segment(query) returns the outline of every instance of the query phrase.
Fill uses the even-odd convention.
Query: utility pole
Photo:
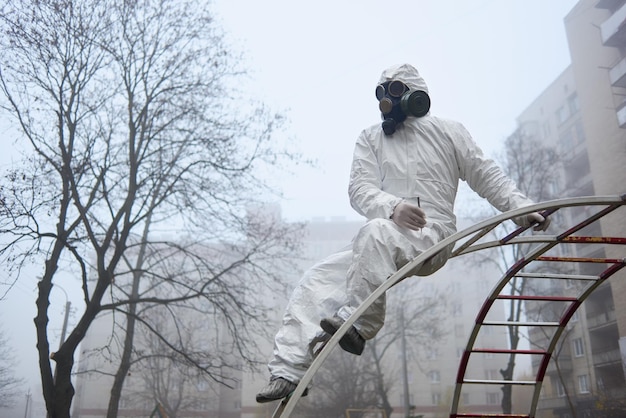
[[[62,290],[65,295],[66,301],[65,307],[64,318],[59,345],[59,349],[60,349],[65,339],[66,334],[68,325],[69,314],[71,309],[71,301],[70,301],[66,291],[60,286],[56,285],[60,290]],[[56,383],[57,371],[56,362],[55,365],[53,378]]]
[[[59,344],[59,349],[63,343],[65,339],[66,333],[67,331],[69,314],[71,307],[71,303],[68,299],[66,302],[65,308],[64,319],[61,336]]]
[[[401,348],[402,370],[403,385],[404,401],[404,418],[410,418],[410,400],[408,378],[407,352],[406,341],[405,329],[404,312],[404,307],[400,305],[400,318],[401,340]]]
[[[29,408],[31,397],[30,389],[29,389],[26,395],[26,404],[25,409],[24,418],[28,418],[29,416]]]

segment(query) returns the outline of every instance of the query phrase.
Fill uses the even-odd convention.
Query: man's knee
[[[379,218],[374,218],[376,219],[369,220],[366,224],[362,226],[357,235],[357,239],[360,238],[367,238],[385,241],[383,238],[394,232],[397,232],[394,227],[396,225],[390,220]]]

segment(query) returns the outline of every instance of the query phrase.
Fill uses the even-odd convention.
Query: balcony
[[[612,310],[604,312],[591,316],[587,316],[587,325],[589,329],[593,329],[615,323],[616,321],[616,317],[615,310]]]
[[[593,363],[595,367],[600,367],[618,363],[621,364],[621,355],[619,349],[615,349],[613,350],[605,351],[597,353],[593,353]]]
[[[554,374],[558,372],[563,373],[571,372],[573,369],[572,357],[569,355],[562,354],[558,356],[558,368],[557,370],[555,358],[550,359],[548,366],[546,370],[546,374],[550,375]],[[537,371],[543,360],[541,356],[537,356],[533,355],[531,360],[531,364],[534,371]]]
[[[560,409],[568,407],[567,398],[564,396],[560,397],[543,398],[539,400],[538,407],[539,410]]]
[[[609,72],[610,81],[612,86],[621,87],[626,87],[626,58],[624,58],[615,65]]]
[[[595,7],[601,9],[605,9],[614,10],[618,7],[624,3],[624,0],[599,0]]]
[[[614,47],[626,46],[626,2],[601,25],[601,33],[603,45]]]

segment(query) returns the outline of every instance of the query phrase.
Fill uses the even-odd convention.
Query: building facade
[[[619,195],[626,193],[626,58],[626,0],[580,0],[564,19],[572,63],[517,117],[518,131],[555,147],[561,158],[563,169],[555,185],[560,196]],[[566,418],[574,416],[573,407],[583,416],[609,416],[611,408],[621,408],[626,400],[626,273],[620,272],[590,295],[573,319],[561,343],[557,360],[548,369],[538,416]],[[609,217],[583,230],[585,235],[626,236],[626,223],[622,215]],[[619,257],[617,250],[612,247],[600,252],[590,252],[584,245],[570,250],[573,255],[591,257]],[[582,265],[578,272],[584,274],[595,274],[597,267]],[[569,212],[565,221],[574,224],[583,213]],[[538,344],[542,337],[536,329],[530,336]],[[570,284],[564,283],[563,293]],[[606,415],[598,415],[600,409]]]

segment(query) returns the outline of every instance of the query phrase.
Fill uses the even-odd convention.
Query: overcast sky
[[[380,121],[374,89],[382,69],[405,61],[417,67],[429,86],[433,114],[458,120],[466,125],[478,143],[490,155],[500,150],[502,141],[515,130],[515,117],[569,65],[569,57],[563,19],[576,0],[412,0],[383,2],[370,0],[347,1],[321,0],[306,2],[279,0],[256,2],[245,0],[216,0],[218,17],[232,39],[247,55],[248,65],[258,83],[258,94],[277,109],[285,109],[291,121],[290,132],[302,152],[318,161],[318,168],[301,171],[279,181],[288,199],[282,206],[285,218],[306,220],[320,216],[343,216],[357,219],[356,213],[350,208],[347,196],[347,184],[354,142],[362,129]]]
[[[563,19],[576,0],[453,0],[357,1],[319,0],[308,2],[288,0],[214,0],[218,23],[228,32],[230,41],[245,54],[255,85],[250,94],[267,102],[276,110],[283,110],[290,120],[288,134],[307,157],[317,160],[317,169],[305,169],[276,180],[288,199],[282,206],[284,216],[290,220],[308,220],[314,217],[342,216],[351,219],[359,219],[347,202],[347,183],[354,142],[361,129],[381,121],[373,91],[382,69],[406,61],[416,66],[429,85],[433,114],[458,120],[464,123],[489,156],[500,151],[502,142],[515,128],[515,117],[570,64]],[[39,391],[33,324],[35,289],[20,283],[8,299],[0,302],[0,319],[17,352],[20,374],[31,381],[31,392]],[[58,339],[63,317],[64,293],[57,291],[52,294],[51,328]],[[6,154],[0,164],[7,165]]]

